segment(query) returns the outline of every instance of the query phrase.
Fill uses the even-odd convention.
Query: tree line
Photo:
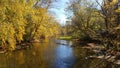
[[[43,38],[45,39],[52,36],[56,35],[58,32],[58,28],[59,24],[57,23],[56,22],[55,18],[51,16],[48,12],[48,9],[52,1],[53,0],[43,0],[45,1],[39,0],[0,0],[0,13],[1,11],[0,16],[0,45],[3,49],[14,50],[16,48],[16,44],[17,44],[28,41],[28,42],[32,40]]]
[[[113,47],[116,50],[120,50],[120,1],[118,0],[91,0],[93,1],[87,0],[70,0],[69,5],[67,9],[68,10],[73,14],[70,18],[71,18],[71,22],[66,24],[66,27],[70,27],[70,29],[68,31],[69,34],[73,36],[73,38],[77,38],[80,39],[85,38],[89,39],[88,38],[102,41],[106,47],[107,48]]]

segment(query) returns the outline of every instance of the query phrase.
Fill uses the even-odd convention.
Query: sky
[[[67,14],[68,12],[64,10],[67,8],[67,3],[70,1],[68,0],[55,0],[57,1],[53,2],[51,8],[48,10],[53,13],[54,14],[52,14],[61,25],[65,25],[65,24],[67,20]],[[101,1],[103,0],[99,0],[99,3],[103,2]],[[96,7],[99,9],[101,7]],[[90,1],[94,1],[96,0],[92,0]],[[72,13],[71,12],[71,14],[72,14]]]
[[[65,25],[66,20],[67,22],[67,17],[66,13],[65,8],[67,8],[67,6],[66,2],[68,2],[68,0],[58,0],[52,3],[52,8],[49,9],[49,11],[53,13],[54,16],[61,25]]]

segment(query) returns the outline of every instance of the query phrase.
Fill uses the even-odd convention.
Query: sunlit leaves
[[[13,50],[15,49],[17,43],[21,43],[21,41],[30,41],[34,39],[40,39],[40,38],[43,34],[46,37],[53,35],[52,32],[55,34],[54,32],[56,31],[55,28],[56,30],[56,25],[53,25],[55,24],[51,22],[51,25],[50,22],[50,16],[51,15],[47,14],[47,9],[45,8],[37,7],[39,6],[35,5],[36,0],[27,0],[29,1],[23,0],[0,0],[0,13],[1,11],[0,18],[0,43],[3,47],[7,47],[8,49]],[[52,29],[48,27],[53,27]],[[52,30],[53,29],[55,30]]]
[[[116,13],[120,13],[120,7],[116,10],[115,11]]]
[[[4,24],[0,24],[0,29],[1,27],[0,31],[0,35],[1,45],[5,46],[10,45],[9,47],[14,50],[16,48],[14,47],[16,42],[14,37],[15,31],[12,25],[13,24],[8,23],[10,24],[2,23]],[[10,41],[11,41],[11,42],[10,43]],[[7,42],[8,42],[8,43],[7,44]]]

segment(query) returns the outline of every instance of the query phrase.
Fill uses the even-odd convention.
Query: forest
[[[0,54],[0,68],[54,68],[98,68],[98,66],[101,68],[116,68],[120,67],[120,0],[0,0]],[[55,13],[49,10],[53,9],[57,12],[55,15]],[[56,15],[61,16],[59,21]],[[59,12],[63,12],[63,16],[61,13]],[[65,23],[66,24],[61,24],[61,23]],[[49,40],[47,41],[44,40]]]
[[[48,12],[49,7],[52,1],[53,0],[46,0],[42,1],[38,0],[16,0],[18,1],[12,0],[1,0],[0,3],[0,13],[1,11],[0,18],[0,46],[4,49],[13,50],[16,48],[16,44],[19,44],[23,42],[29,42],[33,40],[40,39],[45,39],[50,37],[54,37],[59,34],[62,35],[67,35],[72,37],[73,38],[84,40],[84,41],[97,40],[103,43],[107,49],[112,48],[110,47],[114,48],[116,50],[120,50],[120,26],[120,4],[119,0],[103,0],[100,2],[97,0],[93,0],[95,1],[91,2],[87,0],[70,0],[67,8],[65,9],[70,13],[73,15],[68,15],[68,17],[70,20],[71,21],[67,21],[65,26],[61,26],[51,14],[49,13]],[[60,27],[60,31],[59,29]]]
[[[101,42],[105,47],[107,49],[113,48],[114,50],[118,50],[119,52],[120,48],[120,1],[118,0],[103,0],[101,1],[95,0],[92,2],[91,2],[88,0],[71,0],[69,5],[67,9],[68,11],[73,12],[73,16],[69,17],[71,18],[71,21],[68,21],[67,25],[66,23],[66,27],[65,29],[68,35],[72,36],[74,38],[80,39],[85,41],[89,41],[96,40]]]
[[[0,0],[0,13],[1,11],[0,16],[0,45],[3,49],[14,50],[16,48],[16,44],[19,44],[23,42],[27,42],[28,40],[28,42],[33,40],[43,38],[43,39],[54,36],[58,33],[58,29],[59,25],[56,21],[54,17],[48,13],[48,8],[50,3],[48,2],[47,1],[47,0],[43,2],[43,3],[38,0],[34,1],[35,0]]]

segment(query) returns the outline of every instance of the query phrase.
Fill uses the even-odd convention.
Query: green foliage
[[[104,22],[104,19],[100,16],[98,15],[101,14],[96,11],[99,11],[95,8],[92,7],[95,5],[92,5],[87,1],[86,0],[84,1],[81,0],[80,2],[73,2],[72,6],[73,10],[73,14],[74,14],[72,18],[72,22],[71,27],[73,27],[73,32],[72,33],[73,37],[80,38],[83,36],[88,36],[93,37],[94,35],[94,38],[97,33],[95,32],[97,31],[101,28],[103,28],[102,22]],[[81,4],[86,3],[83,5]],[[79,0],[75,0],[77,1]]]
[[[72,29],[72,33],[70,34],[74,35],[72,36],[78,38],[89,37],[93,39],[96,39],[101,41],[109,48],[110,45],[116,49],[116,50],[120,50],[120,42],[119,44],[120,38],[120,28],[119,30],[120,26],[119,27],[120,23],[120,13],[119,8],[120,10],[119,4],[119,0],[110,0],[112,1],[106,0],[102,0],[103,2],[102,6],[98,1],[99,0],[94,0],[97,2],[95,3],[90,2],[87,0],[74,0],[71,2],[70,11],[71,9],[73,13],[71,25]],[[95,5],[98,4],[101,8],[101,10],[96,9]]]
[[[73,38],[70,36],[61,36],[59,37],[58,38],[58,39],[65,40],[71,40]]]

